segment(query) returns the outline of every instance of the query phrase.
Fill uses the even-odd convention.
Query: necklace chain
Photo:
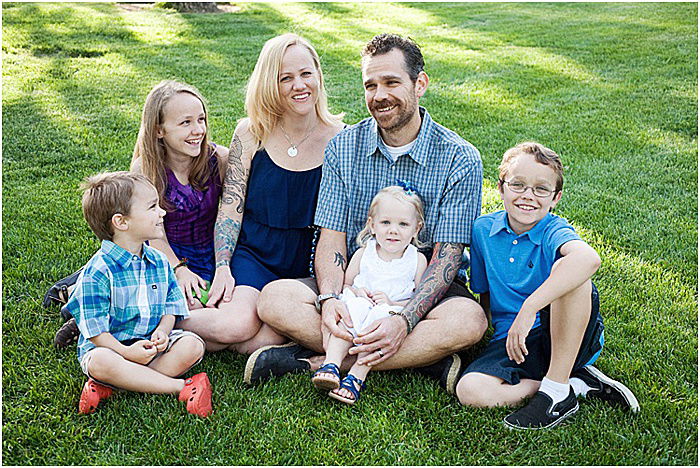
[[[318,124],[318,119],[310,130],[309,130],[304,138],[296,144],[294,144],[282,125],[280,122],[280,127],[282,131],[285,138],[290,145],[288,149],[287,148],[287,153],[289,157],[295,157],[298,153],[298,147],[306,141]]]

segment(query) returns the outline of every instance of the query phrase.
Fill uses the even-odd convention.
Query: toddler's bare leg
[[[358,379],[364,382],[368,374],[371,369],[371,367],[364,365],[359,365],[357,363],[353,364],[348,373],[354,375]],[[334,392],[346,398],[355,398],[349,390],[342,388],[337,388]],[[356,356],[358,356],[358,360],[368,355],[370,353],[361,353]]]
[[[177,394],[183,389],[185,380],[181,379],[175,379],[147,366],[135,363],[127,360],[117,353],[107,348],[97,348],[91,352],[91,359],[88,365],[88,371],[93,378],[122,389],[145,393],[167,394],[165,393]]]

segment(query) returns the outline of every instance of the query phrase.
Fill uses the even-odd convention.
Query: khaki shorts
[[[170,333],[168,343],[165,350],[156,354],[151,361],[151,363],[160,356],[170,351],[174,343],[186,336],[190,336],[194,337],[201,342],[204,347],[205,345],[204,340],[196,334],[192,332],[179,329],[173,329]],[[98,348],[93,348],[84,354],[80,362],[81,369],[85,375],[102,384],[114,388],[114,387],[110,385],[93,378],[88,372],[89,364],[92,358],[93,351]],[[200,359],[187,369],[183,374],[187,372],[196,365],[203,359],[200,356]],[[113,353],[118,354],[114,351],[110,349]]]

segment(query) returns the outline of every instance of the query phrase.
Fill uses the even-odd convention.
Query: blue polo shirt
[[[502,211],[480,216],[473,224],[471,244],[471,273],[470,286],[474,293],[489,293],[491,314],[494,330],[493,341],[505,338],[511,325],[525,300],[549,277],[554,262],[560,257],[559,248],[567,242],[580,239],[573,228],[565,219],[549,213],[530,230],[520,235],[513,232],[508,223],[506,212]],[[532,328],[540,326],[539,312]]]

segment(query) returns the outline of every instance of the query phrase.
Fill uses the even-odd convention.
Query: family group
[[[80,398],[79,413],[90,413],[116,389],[177,395],[189,412],[204,417],[212,414],[212,384],[205,372],[183,379],[208,351],[229,350],[249,355],[243,378],[250,385],[292,372],[309,372],[312,385],[345,404],[357,403],[370,371],[411,368],[434,379],[465,406],[483,407],[524,405],[503,419],[509,428],[536,429],[556,426],[579,409],[579,398],[596,398],[635,412],[640,406],[630,389],[592,366],[603,349],[604,335],[597,290],[591,279],[602,260],[565,219],[551,213],[563,195],[563,164],[558,154],[540,143],[526,141],[506,151],[499,168],[498,189],[505,210],[481,216],[483,173],[480,152],[459,135],[435,122],[419,101],[430,85],[421,50],[414,41],[391,33],[374,36],[361,52],[362,84],[370,117],[350,126],[329,110],[319,55],[309,42],[296,34],[285,34],[266,41],[246,87],[245,116],[237,124],[229,148],[210,142],[206,102],[193,86],[164,80],[147,95],[129,171],[96,174],[83,183],[82,214],[102,245],[82,269],[53,285],[44,303],[60,303],[66,322],[56,334],[55,343],[63,348],[77,340],[78,359],[87,379]],[[467,364],[459,353],[481,341],[490,324],[494,332],[483,353]],[[470,279],[462,282],[457,273],[468,263]]]

